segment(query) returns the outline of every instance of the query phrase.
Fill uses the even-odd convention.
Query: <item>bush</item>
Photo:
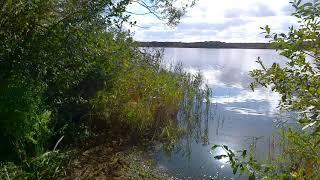
[[[88,100],[93,97],[101,86],[97,84],[106,84],[117,75],[117,70],[122,68],[124,63],[131,60],[132,47],[132,41],[127,33],[116,31],[106,31],[107,23],[101,13],[106,5],[121,7],[125,5],[114,4],[110,1],[104,2],[97,1],[94,8],[92,2],[73,1],[67,2],[53,0],[45,1],[30,0],[32,1],[5,0],[0,5],[0,100],[0,130],[1,154],[0,160],[7,159],[19,159],[45,152],[41,149],[50,147],[63,134],[70,135],[68,139],[73,139],[78,135],[79,119],[86,114],[89,108],[87,104]],[[96,89],[91,89],[85,84],[92,79],[97,85]],[[93,80],[95,70],[102,72],[99,80]],[[108,18],[119,17],[123,9],[113,9],[120,14],[112,14]],[[54,136],[47,141],[51,133],[54,132]],[[68,133],[74,130],[78,133]]]
[[[121,28],[123,22],[128,22],[128,17],[124,13],[131,1],[127,0],[116,1],[106,0],[71,1],[49,0],[45,1],[33,0],[26,1],[14,0],[5,0],[0,2],[0,146],[0,162],[14,161],[16,165],[9,163],[1,170],[3,177],[8,174],[13,177],[26,176],[32,178],[55,178],[54,166],[56,162],[60,162],[60,154],[52,153],[40,155],[52,148],[59,137],[64,136],[64,143],[71,144],[89,136],[99,134],[97,130],[108,131],[110,126],[104,126],[109,122],[128,129],[132,133],[137,134],[136,139],[144,134],[160,134],[161,128],[173,123],[185,94],[183,89],[193,84],[178,83],[187,75],[172,72],[160,67],[159,57],[140,52],[128,32],[124,32]],[[175,23],[189,5],[184,3],[181,10],[176,9],[172,1],[162,0],[157,3],[170,24]],[[187,83],[193,82],[189,75]]]
[[[281,141],[282,151],[278,158],[272,163],[277,165],[281,171],[286,173],[294,178],[301,179],[307,178],[308,179],[319,179],[320,163],[320,152],[318,147],[319,141],[319,135],[310,135],[310,133],[305,131],[288,128],[287,130],[282,130],[281,135]]]
[[[22,165],[17,165],[11,162],[5,163],[0,164],[0,179],[31,179],[29,180],[36,179],[57,179],[66,173],[65,171],[65,167],[68,163],[71,153],[61,153],[57,151],[50,151],[52,152],[47,152],[35,158],[28,159]]]
[[[23,158],[28,154],[36,155],[43,152],[42,151],[51,133],[48,128],[48,124],[50,120],[50,111],[44,109],[41,95],[42,91],[40,87],[30,87],[30,84],[15,81],[15,82],[8,83],[0,88],[0,97],[1,101],[0,106],[0,138],[1,148],[0,159],[13,159],[18,160],[18,157]]]
[[[110,128],[123,129],[125,134],[129,134],[136,139],[139,139],[141,136],[148,135],[152,137],[158,137],[169,133],[162,133],[173,127],[177,128],[178,123],[177,116],[179,111],[185,111],[188,113],[192,113],[195,102],[202,102],[206,94],[200,88],[202,81],[199,75],[192,75],[184,72],[177,67],[176,70],[172,69],[166,69],[161,66],[161,60],[147,55],[142,55],[137,58],[135,64],[131,64],[121,72],[114,82],[111,91],[107,90],[101,90],[92,102],[93,110],[96,118],[101,118],[100,121]],[[121,125],[118,128],[115,124]],[[170,139],[168,137],[163,139]]]
[[[111,123],[116,123],[123,124],[123,127],[129,127],[131,132],[139,132],[138,134],[148,130],[157,124],[159,128],[164,123],[160,121],[166,121],[175,120],[175,116],[179,109],[179,104],[182,99],[182,90],[177,82],[177,78],[169,72],[162,69],[158,71],[154,70],[151,67],[145,66],[130,65],[128,69],[123,71],[115,81],[111,91],[105,90],[100,92],[92,103],[99,115],[103,114],[108,121],[114,121]]]

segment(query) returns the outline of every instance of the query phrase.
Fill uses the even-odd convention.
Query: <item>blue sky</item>
[[[181,20],[180,24],[175,27],[169,27],[163,22],[150,15],[139,16],[139,15],[132,16],[132,20],[137,20],[139,27],[134,27],[134,36],[135,40],[144,41],[181,41],[185,42],[204,41],[244,42],[267,42],[261,34],[261,26],[269,25],[274,32],[287,32],[288,27],[295,24],[296,19],[291,16],[293,9],[289,3],[290,0],[205,0],[199,0],[196,5],[196,6],[189,10],[185,16]],[[141,12],[141,6],[133,5],[127,9],[133,12]]]

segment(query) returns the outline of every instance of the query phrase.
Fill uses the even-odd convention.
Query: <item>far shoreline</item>
[[[217,41],[213,41],[195,42],[157,42],[159,41],[145,42],[137,41],[140,47],[146,47],[165,48],[197,48],[216,49],[275,49],[271,47],[270,43],[229,43]]]

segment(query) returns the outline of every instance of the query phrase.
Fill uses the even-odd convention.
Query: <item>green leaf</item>
[[[290,180],[291,179],[290,176],[286,175],[288,174],[282,173],[279,178],[281,180]]]
[[[242,154],[240,155],[244,158],[245,158],[247,154],[247,150],[243,150]]]
[[[255,173],[251,173],[249,177],[249,180],[255,180],[256,178],[254,174]]]
[[[310,92],[312,93],[316,92],[316,91],[315,87],[311,86],[309,89]]]
[[[236,174],[238,170],[239,164],[238,164],[234,166],[233,171],[234,176]]]
[[[246,167],[244,166],[242,165],[244,164],[240,164],[240,175],[243,175],[245,170],[246,170]]]
[[[297,0],[299,1],[295,4],[299,6],[302,0]]]
[[[308,7],[313,6],[313,4],[309,2],[310,3],[306,3],[302,6]]]
[[[267,34],[270,34],[270,28],[267,24],[265,27],[265,29]]]
[[[229,150],[229,147],[225,145],[223,145],[223,148],[227,150]]]
[[[223,158],[227,158],[229,156],[225,155],[220,155],[213,157],[218,160],[221,160]]]
[[[215,145],[212,146],[212,150],[216,149],[217,147],[221,147],[220,146],[215,144]]]

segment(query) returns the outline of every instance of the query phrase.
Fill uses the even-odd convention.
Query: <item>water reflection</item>
[[[235,150],[246,148],[247,150],[251,144],[259,159],[270,159],[274,148],[275,140],[272,135],[276,130],[278,125],[285,121],[289,116],[278,112],[276,108],[278,103],[279,95],[266,89],[259,89],[253,92],[248,88],[251,81],[248,72],[254,68],[260,68],[255,61],[259,56],[268,65],[276,61],[284,64],[286,60],[277,54],[274,50],[208,49],[181,49],[170,48],[165,50],[165,57],[167,64],[173,64],[181,61],[188,72],[195,73],[201,70],[207,83],[213,92],[210,106],[206,106],[202,104],[197,104],[194,108],[197,113],[193,120],[189,120],[192,117],[179,114],[179,119],[183,119],[187,118],[188,121],[181,121],[181,126],[186,127],[190,131],[175,147],[169,157],[160,147],[156,149],[156,158],[161,166],[165,167],[173,173],[183,178],[189,177],[193,179],[209,179],[213,177],[222,178],[245,179],[245,177],[233,176],[232,171],[226,164],[228,160],[224,159],[218,161],[213,158],[215,155],[219,155],[224,152],[214,151],[211,150],[211,144],[224,144]]]

